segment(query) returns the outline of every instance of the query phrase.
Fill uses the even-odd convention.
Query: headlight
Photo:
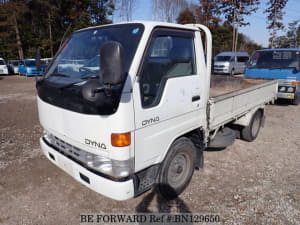
[[[294,88],[293,87],[289,87],[287,90],[287,92],[291,92],[290,93],[294,92]]]
[[[30,68],[26,68],[27,72],[31,72],[33,70]]]
[[[113,177],[119,178],[129,176],[132,172],[133,174],[134,160],[132,159],[122,161],[110,159],[102,156],[97,155],[90,153],[87,152],[86,159],[86,164],[88,167],[98,171],[105,174],[109,175]]]
[[[48,143],[52,144],[54,139],[54,136],[45,130],[43,130],[43,136],[46,140]]]
[[[279,92],[285,92],[286,91],[286,87],[282,86],[280,87],[279,88]]]

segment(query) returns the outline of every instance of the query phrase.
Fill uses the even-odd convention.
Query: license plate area
[[[56,157],[58,166],[64,170],[66,172],[72,176],[73,176],[73,169],[72,165],[68,160],[61,156],[57,155]]]

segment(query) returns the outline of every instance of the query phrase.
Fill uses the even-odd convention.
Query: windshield
[[[0,65],[5,65],[5,64],[4,60],[0,60]]]
[[[298,68],[299,66],[299,61],[300,57],[299,56],[300,52],[298,51],[290,51],[286,50],[286,51],[282,50],[278,51],[274,50],[275,51],[259,51],[254,53],[249,61],[248,66],[248,68],[255,68],[276,69],[291,69]]]
[[[230,61],[231,57],[232,56],[217,56],[215,59],[216,62],[225,62]]]
[[[36,66],[36,62],[32,60],[33,61],[24,61],[26,66],[31,67],[35,67]]]
[[[18,66],[19,62],[17,61],[11,61],[11,64],[15,66]]]
[[[121,43],[124,49],[124,55],[126,56],[124,59],[124,73],[128,72],[132,60],[144,29],[143,25],[139,24],[129,24],[125,25],[118,25],[99,27],[85,30],[74,33],[68,41],[62,46],[61,50],[55,59],[45,76],[47,80],[56,83],[72,83],[79,82],[90,77],[98,77],[100,69],[100,50],[103,44],[109,41],[115,41]]]

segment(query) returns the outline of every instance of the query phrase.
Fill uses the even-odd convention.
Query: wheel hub
[[[171,185],[174,187],[180,186],[181,184],[186,178],[188,172],[187,171],[188,164],[189,159],[187,159],[185,155],[181,154],[178,154],[173,160],[170,166],[169,172],[168,175],[168,179]]]

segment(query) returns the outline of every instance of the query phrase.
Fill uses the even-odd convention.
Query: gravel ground
[[[47,160],[40,151],[38,140],[42,131],[38,121],[34,78],[29,78],[16,76],[0,77],[0,224],[10,225],[23,224],[31,225],[50,224],[80,224],[80,214],[91,213],[119,213],[160,212],[164,213],[181,212],[204,213],[215,213],[220,215],[222,224],[289,224],[293,225],[300,224],[300,132],[300,106],[295,106],[282,102],[276,105],[266,106],[266,122],[257,139],[251,143],[238,140],[231,146],[221,151],[208,151],[204,152],[205,160],[205,166],[203,170],[195,171],[192,181],[186,190],[178,199],[168,202],[161,199],[153,192],[148,192],[134,199],[122,202],[115,201],[104,197],[88,189],[73,179]]]

